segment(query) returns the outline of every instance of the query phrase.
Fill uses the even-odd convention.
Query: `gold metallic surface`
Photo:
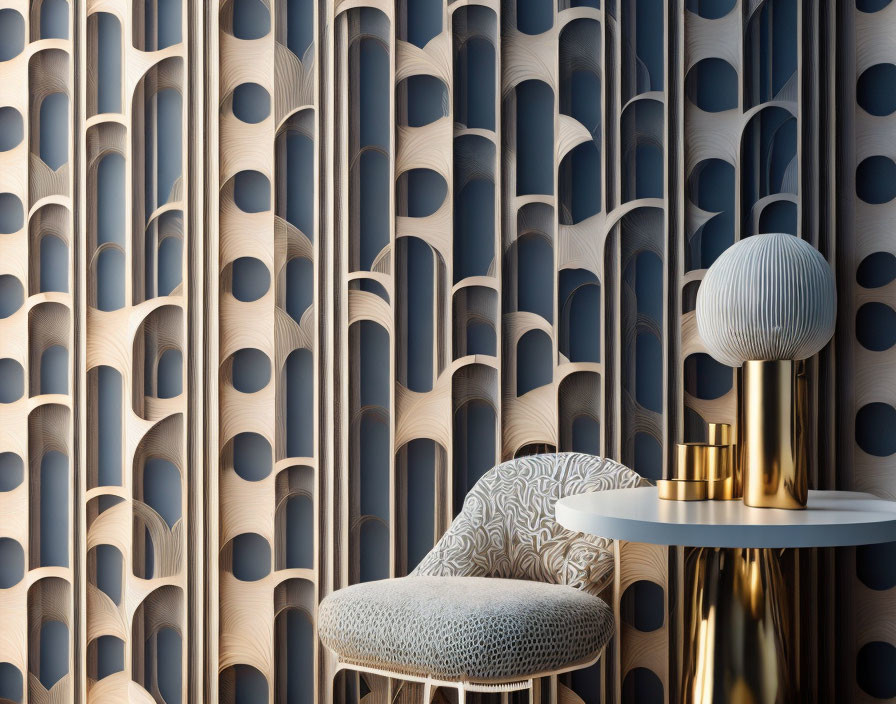
[[[677,452],[673,478],[681,480],[707,480],[706,461],[706,445],[701,443],[680,443],[675,446]]]
[[[735,483],[733,474],[723,479],[709,479],[707,482],[707,499],[712,500],[720,500],[724,501],[738,499],[742,498],[735,492]]]
[[[708,482],[701,480],[677,479],[657,480],[658,494],[660,499],[668,500],[689,501],[703,500],[707,499]]]
[[[797,602],[791,612],[791,599],[782,573],[778,550],[699,548],[685,552],[684,651],[682,657],[681,704],[781,704],[798,700],[792,614],[796,612]],[[792,599],[799,599],[795,591]]]
[[[708,423],[708,433],[707,444],[712,445],[731,445],[734,440],[732,432],[731,425],[727,423]]]
[[[805,508],[808,496],[807,473],[807,382],[804,363],[787,360],[748,361],[743,364],[743,384],[741,425],[743,442],[740,448],[744,487],[744,503],[755,507],[796,509]]]

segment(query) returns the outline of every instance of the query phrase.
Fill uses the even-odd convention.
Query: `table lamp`
[[[723,252],[707,271],[697,293],[696,310],[698,332],[709,354],[720,363],[743,369],[738,414],[738,458],[743,481],[743,501],[749,506],[770,508],[805,509],[808,489],[807,394],[804,360],[818,352],[833,336],[836,314],[836,290],[832,270],[822,255],[807,242],[789,234],[774,233],[746,237]]]

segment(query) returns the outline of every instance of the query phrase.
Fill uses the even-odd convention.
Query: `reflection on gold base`
[[[787,360],[769,361],[746,361],[743,366],[742,418],[739,424],[742,435],[740,445],[744,503],[753,507],[796,509],[806,508],[808,494],[807,472],[807,383],[804,363]]]
[[[682,678],[682,704],[781,704],[797,700],[798,683],[793,675],[794,657],[790,600],[782,574],[778,551],[767,549],[732,549],[700,548],[685,552],[685,579],[684,646]]]
[[[688,501],[699,501],[707,499],[708,482],[703,480],[679,479],[670,479],[668,480],[658,480],[657,484],[659,498],[665,500]]]

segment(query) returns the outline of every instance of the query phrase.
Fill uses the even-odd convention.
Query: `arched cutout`
[[[405,37],[407,41],[416,46],[422,48],[432,39],[442,32],[442,0],[415,0],[406,5],[405,29]]]
[[[896,255],[890,252],[876,252],[865,257],[859,265],[856,272],[856,280],[859,285],[865,288],[878,288],[886,285],[896,279]]]
[[[12,403],[21,398],[24,393],[24,371],[21,365],[16,361],[10,358],[2,358],[0,361],[0,402],[5,404]]]
[[[530,330],[521,337],[517,343],[516,388],[516,396],[521,396],[531,390],[551,383],[553,379],[552,350],[550,338],[542,330]]]
[[[284,509],[284,534],[282,538],[285,543],[285,569],[302,568],[311,569],[314,565],[314,525],[313,504],[310,497],[302,495],[294,495],[287,500]]]
[[[621,124],[621,143],[622,200],[626,202],[637,199],[663,197],[664,172],[663,165],[664,121],[664,111],[662,103],[653,99],[639,99],[627,105],[622,113]]]
[[[134,13],[141,12],[144,18],[142,23],[134,23],[134,46],[142,51],[159,51],[178,44],[182,41],[181,23],[181,0],[148,0],[134,5]]]
[[[182,258],[183,240],[176,236],[166,236],[159,242],[158,250],[157,295],[162,296],[170,296],[182,281]]]
[[[102,311],[111,311],[123,308],[125,304],[125,260],[124,253],[116,247],[110,246],[101,250],[97,256],[96,275],[96,307]]]
[[[111,152],[102,157],[98,165],[96,178],[97,228],[97,244],[112,243],[124,247],[125,243],[125,163],[124,158],[120,153]]]
[[[267,702],[269,696],[267,680],[261,672],[255,668],[248,665],[238,664],[224,669],[219,676],[220,688],[222,695],[221,704],[257,704],[261,702]],[[225,693],[232,693],[231,697],[225,698]]]
[[[123,419],[122,376],[116,369],[108,366],[100,366],[95,371],[95,380],[89,386],[95,395],[94,400],[96,415],[97,441],[96,445],[97,459],[97,486],[122,486],[122,427]]]
[[[579,416],[574,419],[572,425],[572,445],[569,449],[573,452],[577,452],[599,456],[601,454],[600,443],[600,425],[598,421],[588,416]]]
[[[238,476],[247,481],[259,481],[269,476],[273,468],[272,451],[270,443],[262,436],[256,433],[244,432],[235,436],[233,440],[233,467]]]
[[[93,679],[100,680],[115,673],[124,671],[124,641],[114,636],[103,634],[90,643],[94,651],[88,655],[88,663],[95,661],[95,670],[92,674]]]
[[[69,655],[69,633],[68,628],[62,621],[48,620],[43,622],[40,628],[39,643],[39,673],[36,673],[42,686],[48,691],[68,673]]]
[[[150,215],[158,208],[170,202],[175,193],[175,187],[182,175],[182,96],[175,88],[164,88],[146,100],[146,117],[147,133],[144,145],[144,162],[147,168],[146,179],[146,214]]]
[[[553,322],[553,270],[554,264],[553,252],[550,242],[538,235],[524,235],[518,239],[516,251],[517,255],[517,310],[536,313],[549,322]]]
[[[664,3],[660,0],[639,0],[634,3],[624,3],[621,7],[621,22],[623,39],[622,76],[622,100],[623,104],[636,95],[648,92],[664,90],[664,49],[663,34],[665,22],[664,15]]]
[[[412,169],[401,174],[398,180],[397,196],[399,211],[399,215],[418,218],[427,217],[435,213],[445,200],[448,191],[447,184],[442,176],[436,172],[429,169]]]
[[[116,606],[121,604],[122,596],[124,561],[121,553],[114,545],[100,544],[94,550],[96,565],[96,577],[94,581],[95,586],[103,592]]]
[[[398,452],[404,455],[400,460],[403,470],[403,476],[405,500],[404,512],[406,543],[405,565],[408,572],[413,570],[432,548],[435,542],[435,523],[437,480],[440,465],[439,458],[440,449],[432,439],[414,439]]]
[[[22,701],[23,693],[23,679],[21,671],[9,662],[0,662],[0,700],[19,703]]]
[[[856,180],[855,187],[857,196],[863,201],[870,204],[881,204],[886,203],[896,198],[896,163],[889,156],[875,155],[866,158],[856,167]]]
[[[652,632],[662,627],[665,620],[665,597],[663,588],[659,584],[646,580],[638,580],[627,587],[621,596],[620,611],[622,620],[630,626],[641,632]]]
[[[168,349],[163,352],[158,361],[157,372],[157,397],[161,399],[174,398],[182,394],[182,370],[183,364],[181,351],[177,349]]]
[[[496,453],[496,433],[497,421],[494,408],[483,400],[473,399],[462,406],[454,413],[453,496],[453,516],[458,514],[469,491],[488,469],[495,465]]]
[[[68,39],[69,35],[69,6],[67,0],[41,0],[40,7],[40,39]]]
[[[571,362],[600,362],[601,329],[600,314],[601,296],[600,286],[594,273],[581,269],[565,269],[560,272],[560,292],[561,298],[559,351]]]
[[[698,399],[709,400],[720,398],[730,392],[733,387],[734,374],[732,368],[718,362],[706,353],[695,353],[685,358],[684,367],[685,389],[689,394]]]
[[[301,231],[310,241],[314,240],[315,185],[314,166],[315,145],[309,135],[293,130],[288,130],[278,138],[278,179],[281,185],[277,192],[277,213]]]
[[[795,3],[790,0],[767,0],[753,13],[745,30],[743,39],[745,47],[758,47],[758,50],[745,52],[744,92],[746,109],[774,99],[797,100],[796,73],[797,68],[798,24],[798,15]]]
[[[741,152],[741,161],[744,171],[741,181],[742,187],[742,197],[741,202],[744,214],[748,217],[754,204],[763,197],[779,193],[796,193],[798,168],[796,160],[797,130],[796,120],[788,111],[778,107],[770,107],[762,110],[751,119],[743,134]]]
[[[661,704],[665,701],[664,696],[663,684],[654,672],[644,667],[637,667],[632,669],[626,674],[622,684],[622,700],[636,702],[640,704]]]
[[[856,574],[860,581],[868,588],[877,591],[884,591],[896,587],[896,542],[883,543],[856,547]]]
[[[68,292],[69,287],[68,245],[55,235],[45,234],[40,239],[40,245],[39,256],[40,260],[39,281],[39,292]]]
[[[40,370],[40,394],[68,394],[68,350],[60,345],[54,345],[45,350],[41,355]]]
[[[43,99],[40,106],[39,155],[42,161],[54,171],[58,170],[62,165],[68,162],[69,136],[69,98],[65,93],[60,92],[50,94]]]
[[[373,37],[362,37],[359,42],[357,73],[352,73],[359,76],[358,108],[360,117],[360,149],[374,146],[389,151],[391,129],[389,103],[390,90],[390,61],[388,49],[381,41]]]
[[[262,38],[270,32],[270,13],[265,4],[260,0],[233,0],[231,4],[232,10],[232,16],[229,23],[222,21],[222,24],[229,24],[233,34],[237,39],[250,40]]]
[[[553,25],[553,3],[549,0],[516,0],[516,23],[518,31],[530,35],[537,35],[549,31]]]
[[[4,537],[0,537],[0,589],[7,589],[13,587],[21,581],[24,575],[25,565],[24,552],[21,545],[14,539]]]
[[[18,197],[11,193],[0,193],[0,234],[12,234],[21,230],[24,224],[24,211],[22,203]]]
[[[401,124],[412,127],[420,127],[434,122],[448,115],[449,105],[448,90],[444,82],[437,77],[425,74],[415,74],[401,81],[397,88],[397,98],[398,104],[401,108]]]
[[[389,577],[389,538],[388,529],[385,523],[374,519],[363,521],[360,528],[360,581],[364,582],[385,579]]]
[[[686,9],[696,14],[705,19],[719,19],[727,15],[733,9],[736,4],[736,0],[686,0]]]
[[[758,233],[770,233],[777,232],[797,235],[797,206],[795,202],[790,200],[779,200],[767,204],[760,214],[758,229]]]
[[[286,312],[300,325],[303,315],[313,303],[314,287],[314,265],[308,258],[296,257],[287,262],[286,273]]]
[[[8,151],[19,145],[22,141],[24,136],[24,129],[22,116],[20,112],[12,107],[7,106],[5,107],[0,107],[0,152]]]
[[[237,119],[249,124],[257,124],[266,119],[270,114],[270,95],[266,89],[257,83],[248,82],[239,85],[233,90],[232,109]]]
[[[859,650],[856,656],[856,680],[860,688],[866,693],[875,698],[884,700],[896,697],[896,647],[885,641],[872,641],[863,645]]]
[[[271,570],[271,552],[269,542],[259,535],[254,533],[244,533],[236,536],[231,542],[232,548],[232,573],[237,579],[248,582],[257,581],[267,576]]]
[[[262,390],[268,385],[271,376],[270,359],[260,350],[252,348],[245,348],[235,352],[232,356],[232,383],[235,389],[243,393],[255,393]]]
[[[3,8],[0,12],[0,62],[5,62],[19,55],[23,50],[25,41],[24,34],[25,25],[23,16],[13,9]]]
[[[554,147],[553,139],[554,129],[553,90],[544,82],[536,80],[528,80],[516,85],[516,196],[535,194],[553,195],[554,191],[553,155]]]
[[[313,355],[311,351],[306,349],[298,349],[289,354],[286,364],[286,434],[287,456],[292,457],[310,457],[314,455],[314,380]]]
[[[736,109],[738,105],[738,76],[734,68],[726,61],[719,58],[712,57],[703,59],[690,68],[685,79],[685,93],[690,102],[702,110],[708,112],[719,112]]]
[[[14,276],[8,274],[0,275],[0,319],[7,318],[21,308],[24,301],[24,288],[20,280]]]
[[[156,679],[159,692],[166,703],[176,703],[182,701],[182,638],[173,628],[167,627],[159,630],[156,636],[155,655]]]
[[[384,248],[389,244],[390,236],[389,193],[389,158],[381,151],[369,149],[361,153],[359,163],[359,216],[358,221],[359,235],[359,265],[361,270],[371,270],[375,260]]]
[[[420,238],[403,238],[398,244],[400,280],[404,293],[400,300],[399,331],[398,339],[402,341],[399,364],[399,381],[412,391],[427,392],[432,389],[434,373],[434,335],[437,331],[433,308],[436,297],[436,281],[437,271],[435,254],[431,247]]]
[[[456,49],[454,64],[454,120],[470,129],[480,129],[495,131],[495,46],[487,39],[480,36],[473,36]],[[480,31],[490,36],[494,35],[495,16],[493,10],[476,5],[458,8],[453,14],[455,26],[462,19],[471,25],[481,28]]]
[[[870,114],[876,116],[885,116],[896,112],[896,66],[892,63],[881,63],[869,67],[859,76],[856,86],[856,98],[860,107]]]
[[[301,60],[314,40],[314,5],[313,0],[287,0],[286,7],[286,47]]]
[[[455,283],[467,277],[488,275],[493,263],[495,254],[495,232],[494,183],[488,179],[481,178],[470,180],[456,192],[454,207],[454,255]]]
[[[181,478],[178,468],[169,460],[158,457],[150,457],[145,462],[142,474],[142,501],[160,515],[170,530],[182,517]]]
[[[250,257],[242,257],[233,261],[231,269],[231,292],[236,299],[243,302],[251,302],[259,299],[266,294],[270,286],[270,273],[267,267],[261,260]]]
[[[120,20],[114,15],[107,12],[99,12],[88,17],[88,22],[96,22],[97,41],[96,80],[97,102],[96,113],[122,113],[122,30]]]
[[[10,452],[0,453],[0,492],[6,492],[14,490],[22,483],[24,476],[24,464],[22,458],[17,454]]]
[[[871,351],[881,352],[890,349],[896,342],[896,311],[885,303],[874,301],[870,301],[860,306],[856,313],[855,325],[857,339],[862,346]]]
[[[277,661],[277,691],[274,700],[286,704],[313,704],[314,689],[310,684],[314,677],[314,631],[308,616],[302,609],[290,608],[277,614],[275,630],[278,635],[278,651],[280,655]],[[266,701],[266,690],[264,698],[253,701]]]

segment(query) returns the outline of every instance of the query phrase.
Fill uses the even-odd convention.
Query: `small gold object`
[[[707,480],[706,453],[706,445],[701,443],[681,443],[676,445],[677,453],[677,462],[674,470],[675,474],[674,479],[703,480]]]
[[[746,361],[743,366],[742,420],[742,443],[740,447],[744,487],[743,497],[745,505],[768,508],[801,509],[806,507],[808,492],[807,469],[807,383],[804,363],[790,360]]]
[[[727,423],[708,423],[708,434],[707,445],[724,446],[733,444],[734,439],[732,438],[731,425]]]
[[[704,480],[682,479],[657,480],[658,493],[659,499],[682,501],[694,501],[705,500],[707,496],[708,482]]]

